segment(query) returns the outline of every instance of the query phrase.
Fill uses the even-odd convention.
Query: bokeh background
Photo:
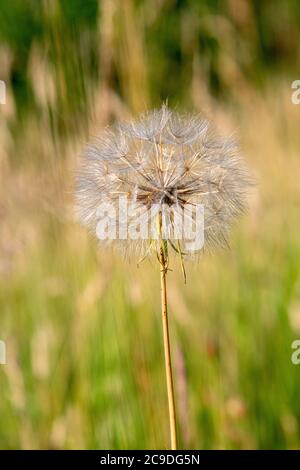
[[[161,326],[158,267],[156,261],[145,261],[138,267],[135,259],[124,261],[118,254],[103,250],[79,225],[74,217],[72,186],[81,151],[87,140],[116,119],[126,119],[167,100],[172,107],[203,112],[214,120],[223,132],[235,132],[258,186],[249,196],[249,210],[232,232],[230,249],[204,255],[196,265],[187,265],[187,286],[183,282],[178,261],[174,258],[169,279],[170,320],[181,448],[228,449],[300,448],[300,367],[291,363],[291,341],[300,338],[300,261],[299,214],[300,192],[299,129],[300,107],[291,103],[291,83],[299,78],[300,40],[300,3],[296,0],[221,0],[0,0],[0,77],[7,85],[7,100],[0,110],[0,338],[7,343],[7,365],[0,365],[0,449],[45,449],[96,448],[105,449],[166,448],[169,441]]]

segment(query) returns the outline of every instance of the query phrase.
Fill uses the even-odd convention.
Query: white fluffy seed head
[[[96,233],[99,216],[98,207],[106,204],[116,208],[108,223],[114,229],[118,227],[115,237],[108,238],[105,242],[120,245],[127,252],[143,256],[158,247],[154,232],[148,231],[149,237],[120,237],[119,232],[123,234],[135,224],[138,217],[141,225],[150,221],[152,207],[158,207],[165,223],[164,237],[173,248],[179,245],[176,235],[176,212],[180,213],[188,207],[192,208],[198,205],[204,205],[204,247],[227,244],[229,226],[244,209],[246,193],[251,183],[248,172],[239,155],[239,150],[234,139],[220,137],[210,122],[196,115],[178,114],[164,105],[159,109],[143,114],[139,119],[126,123],[120,123],[107,129],[92,143],[86,148],[77,178],[76,193],[77,206],[81,221]],[[131,205],[130,213],[119,210],[120,198],[125,198]],[[185,240],[184,236],[180,241],[180,253],[188,254],[185,250],[185,244],[190,240]]]

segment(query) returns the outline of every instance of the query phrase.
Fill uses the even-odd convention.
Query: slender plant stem
[[[167,299],[167,285],[166,281],[167,269],[167,258],[163,240],[161,240],[159,252],[160,269],[161,291],[162,322],[163,326],[163,339],[164,347],[165,365],[167,388],[168,401],[171,444],[171,449],[176,451],[177,447],[176,417],[173,380],[171,358],[169,332]],[[161,221],[160,219],[159,224],[161,235]]]

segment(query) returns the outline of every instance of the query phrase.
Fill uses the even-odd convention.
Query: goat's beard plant
[[[157,255],[160,270],[163,334],[171,442],[171,449],[177,449],[175,404],[171,360],[167,302],[167,286],[166,282],[170,249],[178,254],[185,278],[184,259],[196,257],[205,243],[205,247],[227,244],[228,231],[233,221],[245,208],[245,197],[250,181],[247,171],[239,155],[239,151],[234,138],[220,138],[210,122],[196,115],[181,115],[164,105],[161,109],[152,111],[129,123],[120,123],[106,130],[87,148],[78,174],[76,190],[77,206],[82,223],[90,228],[103,243],[116,244],[129,254],[140,259],[152,254]]]

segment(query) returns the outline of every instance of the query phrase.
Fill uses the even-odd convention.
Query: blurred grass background
[[[291,103],[291,81],[298,79],[300,7],[299,1],[176,0],[0,0],[0,78],[7,84],[7,103],[0,106],[0,338],[7,344],[7,364],[0,367],[0,449],[96,448],[105,449],[163,448],[168,446],[168,423],[160,316],[158,267],[156,262],[125,262],[117,255],[103,250],[78,226],[73,214],[72,183],[80,152],[88,138],[116,119],[122,119],[165,101],[179,109],[204,111],[225,131],[237,131],[248,164],[257,178],[257,190],[251,195],[249,212],[232,233],[230,250],[203,256],[197,266],[188,265],[188,283],[184,286],[176,259],[169,277],[169,296],[181,448],[271,449],[300,447],[300,368],[291,363],[291,341],[300,337],[299,108]]]

